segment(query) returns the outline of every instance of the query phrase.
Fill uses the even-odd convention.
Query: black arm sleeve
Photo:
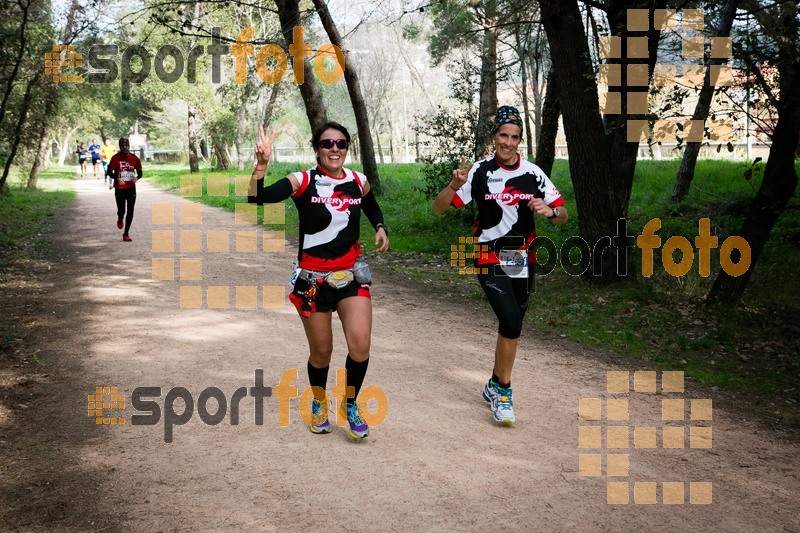
[[[264,179],[256,181],[256,196],[248,196],[248,203],[256,203],[260,205],[267,203],[278,203],[290,197],[293,191],[293,187],[291,181],[287,178],[283,178],[267,187],[264,186]]]
[[[376,200],[372,190],[370,190],[366,195],[362,197],[362,210],[365,214],[374,228],[377,230],[378,224],[384,224],[383,214]]]

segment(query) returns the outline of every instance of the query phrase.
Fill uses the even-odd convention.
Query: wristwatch
[[[388,228],[385,224],[381,223],[378,223],[375,228],[376,232],[380,229],[383,228],[388,238],[389,233],[389,229]]]
[[[558,207],[554,207],[553,209],[552,207],[553,212],[552,216],[546,217],[549,219],[554,219],[558,217],[559,215],[559,211]]]

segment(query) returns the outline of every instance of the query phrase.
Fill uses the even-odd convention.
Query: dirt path
[[[388,400],[388,418],[364,441],[354,444],[341,428],[323,436],[311,434],[299,418],[296,399],[292,400],[290,426],[279,427],[277,397],[264,399],[264,425],[253,423],[253,397],[241,399],[239,425],[231,425],[229,415],[217,426],[204,425],[196,412],[189,422],[174,429],[174,442],[164,443],[164,418],[155,426],[132,426],[131,394],[136,387],[162,387],[161,407],[170,388],[184,386],[196,399],[205,387],[216,386],[229,398],[238,387],[252,387],[256,368],[264,371],[264,385],[274,387],[287,369],[298,368],[300,393],[305,389],[306,342],[294,309],[181,309],[178,285],[285,286],[294,248],[287,243],[285,253],[179,253],[177,236],[175,253],[152,252],[153,230],[253,230],[233,223],[232,214],[203,206],[201,227],[178,225],[181,200],[140,183],[131,243],[123,243],[116,227],[112,193],[93,180],[77,180],[78,200],[63,218],[56,244],[60,259],[41,273],[44,292],[33,295],[50,313],[35,325],[48,375],[33,382],[30,405],[0,415],[0,450],[5,450],[2,487],[15,503],[0,513],[0,529],[183,531],[240,530],[448,530],[605,531],[634,530],[800,531],[797,449],[735,414],[715,410],[713,421],[690,422],[688,398],[709,398],[708,394],[605,393],[607,370],[617,370],[582,356],[579,348],[544,346],[530,331],[523,335],[514,380],[517,425],[511,429],[495,428],[480,393],[490,365],[495,327],[492,318],[479,302],[434,300],[420,291],[393,284],[385,272],[376,272],[372,358],[366,384],[382,387]],[[684,449],[633,449],[633,427],[712,426],[713,449],[689,449],[688,428]],[[98,386],[116,386],[126,395],[125,426],[98,426],[86,413],[87,396]],[[579,426],[631,426],[630,449],[579,449]],[[203,282],[153,281],[152,258],[202,258]],[[630,398],[629,421],[579,421],[580,398]],[[629,454],[629,476],[609,477],[605,457],[600,478],[579,475],[580,454]],[[686,399],[686,421],[661,422],[661,399]],[[657,504],[634,504],[633,482],[655,482]],[[175,224],[152,226],[152,203],[174,204]],[[607,504],[607,481],[622,482],[630,489],[628,505]],[[685,488],[684,504],[664,505],[664,481]],[[690,504],[690,495],[702,497],[699,487],[688,482],[713,483],[713,504]],[[333,369],[344,365],[345,347],[336,318],[336,331]],[[13,430],[15,417],[31,426]],[[638,497],[645,497],[648,486],[639,485]]]

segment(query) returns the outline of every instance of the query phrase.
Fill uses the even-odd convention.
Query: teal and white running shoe
[[[513,397],[511,388],[502,388],[496,385],[495,386],[496,395],[493,400],[492,409],[494,413],[494,421],[503,425],[512,425],[515,421],[515,417],[513,409]]]

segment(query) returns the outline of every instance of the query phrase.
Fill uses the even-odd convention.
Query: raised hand
[[[453,177],[449,185],[452,189],[460,189],[466,182],[468,178],[469,173],[469,169],[471,165],[467,163],[465,157],[461,155],[461,163],[459,168],[453,170]]]
[[[259,167],[266,168],[271,155],[272,147],[276,132],[272,131],[269,136],[269,138],[266,137],[263,125],[260,125],[260,140],[256,145],[254,150],[256,157],[256,166]]]

